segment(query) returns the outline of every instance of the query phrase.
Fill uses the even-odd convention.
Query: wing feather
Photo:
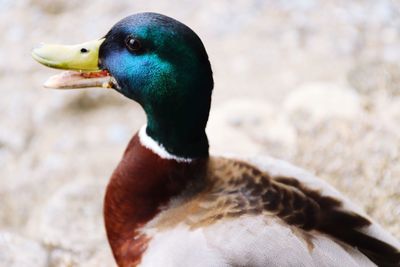
[[[261,162],[265,164],[263,168],[254,166],[245,161],[222,158],[213,158],[209,167],[209,177],[212,190],[209,193],[212,203],[219,204],[209,210],[218,211],[206,219],[207,221],[218,220],[222,218],[233,218],[243,215],[255,215],[274,216],[290,226],[294,226],[305,232],[313,231],[330,236],[333,241],[337,241],[358,249],[372,261],[380,266],[400,266],[400,252],[397,245],[383,229],[378,235],[371,235],[369,228],[377,225],[359,208],[353,204],[337,191],[314,176],[281,161],[272,160]],[[240,203],[240,208],[234,208]]]

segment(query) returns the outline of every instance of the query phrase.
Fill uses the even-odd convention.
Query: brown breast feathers
[[[142,146],[137,135],[135,135],[129,144],[120,163],[114,172],[107,188],[104,204],[104,215],[107,234],[114,256],[119,266],[136,266],[140,261],[141,256],[146,248],[148,241],[148,237],[140,234],[138,230],[156,215],[165,204],[173,197],[181,193],[189,184],[205,177],[206,164],[206,160],[199,160],[188,163],[182,163],[172,160],[166,160],[161,158],[148,149]]]

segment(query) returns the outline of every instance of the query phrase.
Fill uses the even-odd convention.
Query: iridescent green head
[[[99,75],[89,72],[84,78],[80,77],[76,80],[84,80],[79,87],[69,80],[67,85],[61,78],[54,78],[48,87],[70,88],[94,86],[88,80],[96,80],[96,86],[113,87],[124,95],[138,102],[146,112],[147,118],[147,134],[161,144],[170,153],[176,156],[194,158],[208,156],[208,143],[205,130],[209,112],[213,85],[212,71],[206,51],[199,37],[187,26],[171,18],[155,13],[142,13],[127,17],[114,25],[104,38],[96,41],[100,46],[97,52]],[[58,59],[44,58],[46,46],[33,51],[35,59],[47,65],[49,61],[54,62]],[[64,69],[74,69],[72,61],[57,65],[62,65]],[[90,54],[92,50],[86,51],[82,46],[80,56]],[[94,56],[88,56],[92,62]]]

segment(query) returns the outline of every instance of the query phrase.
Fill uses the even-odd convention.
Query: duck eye
[[[133,52],[137,52],[141,49],[141,45],[140,41],[131,36],[128,36],[125,41],[125,43],[128,49]]]

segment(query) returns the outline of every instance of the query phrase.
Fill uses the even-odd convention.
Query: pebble
[[[295,152],[296,142],[296,133],[294,129],[290,124],[287,117],[283,114],[277,108],[266,101],[251,99],[233,99],[213,110],[207,130],[210,140],[212,152],[224,154],[225,153],[248,154],[253,155],[261,153],[267,147],[272,155],[276,156],[287,157]]]
[[[289,115],[293,121],[301,120],[301,123],[306,122],[319,122],[330,118],[353,119],[360,115],[362,112],[362,103],[358,94],[349,88],[329,83],[308,83],[301,86],[288,95],[284,102],[283,106],[285,110]]]
[[[102,215],[102,208],[103,196],[105,188],[103,184],[90,181],[72,181],[62,187],[52,195],[42,209],[37,219],[36,234],[45,244],[52,246],[74,251],[90,251],[96,248],[98,244],[105,241],[105,234]]]
[[[29,266],[34,267],[47,267],[47,252],[45,248],[37,242],[23,237],[17,234],[10,232],[4,231],[0,231],[0,267],[25,267]]]

